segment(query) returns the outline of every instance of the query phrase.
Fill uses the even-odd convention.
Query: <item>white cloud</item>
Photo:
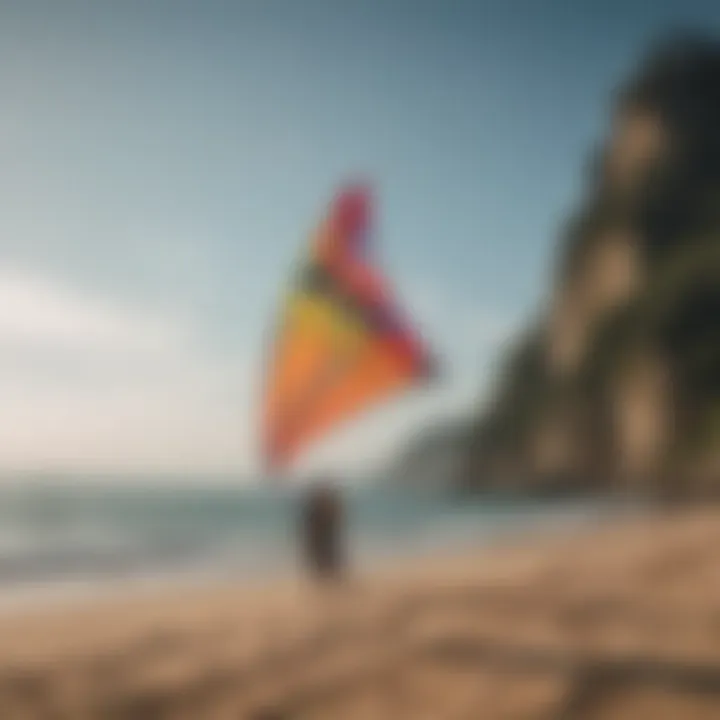
[[[245,359],[220,355],[207,350],[185,322],[94,298],[56,280],[20,272],[0,274],[0,467],[7,469],[47,468],[94,469],[242,469],[249,457],[248,420],[250,366]]]
[[[84,297],[73,289],[41,276],[15,271],[6,270],[0,273],[0,344],[24,342],[121,350],[160,348],[175,339],[178,329],[164,321],[122,308],[113,307],[97,299]]]

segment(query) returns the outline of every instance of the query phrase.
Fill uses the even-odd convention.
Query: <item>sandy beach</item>
[[[720,540],[720,512],[679,511],[668,515],[607,521],[601,526],[542,538],[526,537],[501,547],[383,569],[351,580],[343,587],[318,589],[295,580],[260,588],[169,589],[127,597],[10,611],[0,617],[0,718],[133,718],[364,719],[625,718],[720,718],[720,568],[716,559]]]

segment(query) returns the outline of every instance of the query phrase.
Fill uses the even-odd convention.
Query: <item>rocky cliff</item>
[[[480,411],[465,434],[460,484],[469,488],[551,491],[619,488],[679,495],[720,491],[720,44],[712,39],[685,37],[660,42],[617,94],[608,136],[596,153],[583,204],[562,231],[549,300],[537,323],[520,337],[503,364],[494,399]]]

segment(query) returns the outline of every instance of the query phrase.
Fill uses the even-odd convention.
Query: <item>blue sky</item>
[[[378,238],[381,256],[407,306],[447,361],[444,382],[355,422],[308,457],[307,466],[334,464],[356,472],[383,460],[430,418],[467,407],[481,397],[502,341],[535,311],[545,292],[557,227],[577,198],[584,161],[606,125],[610,92],[656,33],[677,25],[719,29],[720,7],[714,0],[599,2],[571,0],[242,0],[0,1],[0,455],[0,468],[251,471],[255,461],[254,426],[262,339],[291,264],[339,184],[358,175],[373,182],[378,199]]]

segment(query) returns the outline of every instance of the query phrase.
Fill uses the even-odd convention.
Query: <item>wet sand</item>
[[[0,718],[169,719],[446,720],[584,718],[595,720],[720,718],[720,511],[685,512],[616,522],[591,530],[552,537],[528,538],[508,546],[381,570],[336,588],[316,588],[293,581],[263,589],[218,588],[166,590],[149,595],[9,613],[0,619]]]

